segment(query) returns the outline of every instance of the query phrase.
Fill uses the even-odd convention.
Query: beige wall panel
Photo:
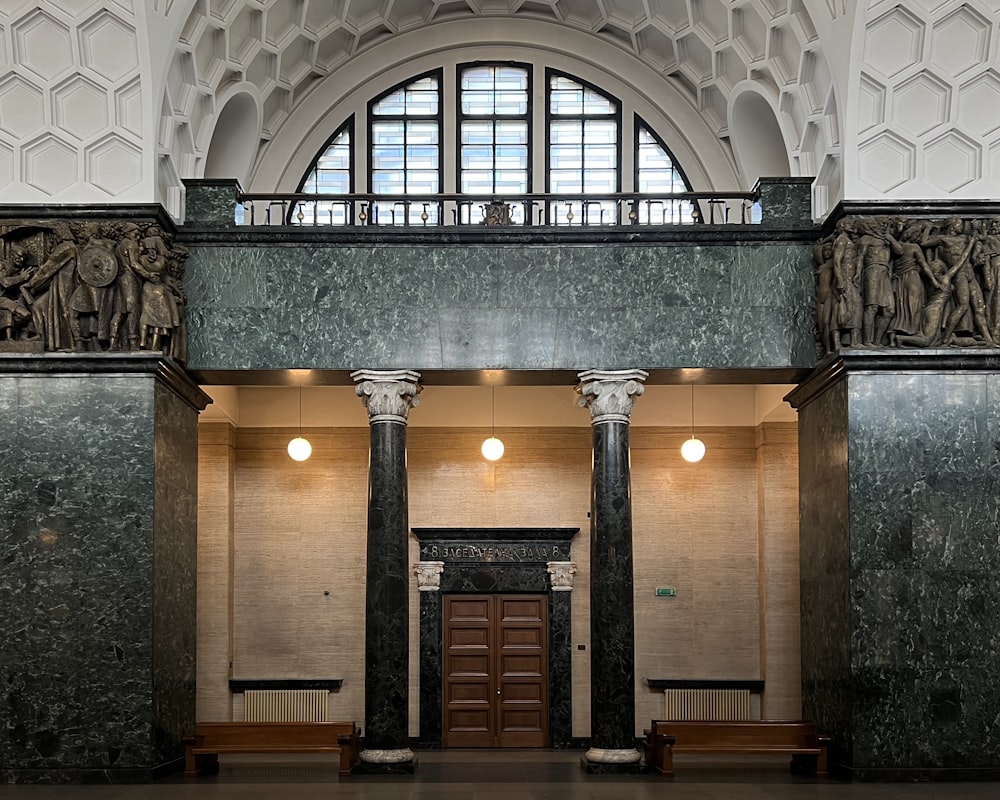
[[[234,428],[228,423],[212,423],[199,425],[197,572],[197,634],[196,717],[198,721],[227,721],[232,718],[228,682],[231,653],[232,581],[232,544],[234,513]]]
[[[798,719],[801,715],[799,576],[797,427],[795,423],[765,423],[758,427],[758,470],[760,493],[762,640],[764,644],[763,670],[766,681],[762,712],[766,719]]]
[[[298,430],[240,429],[237,440],[234,612],[234,678],[344,678],[343,689],[330,697],[332,717],[361,721],[364,715],[364,628],[368,439],[368,428],[309,429],[306,433],[313,446],[313,457],[302,463],[292,461],[285,450],[288,441]]]
[[[644,678],[759,678],[762,630],[767,637],[769,702],[788,709],[797,701],[797,511],[795,451],[777,437],[781,426],[769,426],[763,451],[755,428],[713,428],[698,432],[709,450],[701,464],[689,465],[680,458],[679,447],[690,434],[687,428],[633,428],[631,432],[635,560],[637,733],[662,711],[662,694],[649,691]],[[233,653],[235,677],[284,678],[343,677],[345,687],[331,699],[333,717],[364,722],[364,627],[368,428],[308,428],[314,456],[302,465],[290,460],[284,448],[295,430],[239,428],[234,459]],[[490,429],[409,428],[408,433],[409,517],[410,527],[580,527],[572,552],[578,570],[572,595],[573,648],[573,735],[590,735],[589,529],[591,434],[589,427],[496,429],[506,446],[505,457],[493,465],[483,460],[479,448]],[[418,591],[411,577],[410,731],[416,736],[419,724]],[[206,585],[226,587],[215,557],[206,551],[202,568]],[[216,648],[202,667],[226,675],[229,654]],[[657,586],[676,586],[675,598],[654,597]],[[419,559],[417,541],[410,537],[411,564]],[[206,526],[217,503],[202,509]],[[758,547],[758,525],[766,527],[766,537]]]
[[[704,460],[694,465],[682,460],[679,450],[690,430],[635,428],[631,433],[633,516],[635,568],[637,733],[664,710],[662,693],[649,690],[645,678],[704,679],[759,678],[759,640],[756,455],[752,428],[716,428],[697,432],[708,448]],[[676,597],[655,597],[655,588],[670,586],[677,589]]]

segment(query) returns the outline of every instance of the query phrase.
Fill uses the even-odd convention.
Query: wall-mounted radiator
[[[751,719],[751,706],[750,691],[746,689],[665,689],[665,720],[677,721],[738,721]]]
[[[305,690],[266,689],[262,690],[245,690],[244,695],[245,721],[310,721],[321,722],[328,721],[329,692],[325,689],[321,690],[309,689]]]

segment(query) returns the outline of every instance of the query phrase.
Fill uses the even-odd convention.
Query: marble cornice
[[[0,353],[0,375],[93,376],[153,375],[197,411],[201,411],[211,402],[211,398],[203,392],[175,359],[158,354],[120,353],[50,353],[29,354],[17,353]]]
[[[234,227],[185,225],[178,228],[177,242],[184,245],[229,246],[334,245],[361,247],[475,245],[522,247],[526,245],[614,245],[618,246],[689,245],[727,245],[793,243],[812,244],[822,234],[819,226],[811,225],[788,228],[767,227],[760,225],[713,225],[705,223],[685,226],[623,226],[611,228],[576,228],[549,226],[452,226],[417,228],[364,226],[358,227],[238,226]]]
[[[840,201],[823,221],[817,234],[817,238],[833,234],[836,223],[844,217],[863,216],[882,216],[928,218],[945,218],[949,217],[978,218],[997,216],[1000,212],[1000,202],[984,200],[912,200],[867,200],[865,201]]]
[[[92,221],[135,221],[156,223],[165,233],[174,236],[178,230],[176,222],[160,204],[117,205],[113,204],[57,205],[0,205],[0,224],[9,225],[14,223],[23,224],[37,223],[43,225],[50,222],[63,221],[79,222]]]
[[[482,527],[478,528],[445,528],[423,527],[410,529],[418,541],[422,542],[446,540],[451,541],[466,541],[491,540],[507,542],[536,541],[569,541],[579,533],[580,527],[560,528],[554,527],[526,528]]]
[[[800,409],[816,398],[846,375],[854,373],[886,373],[897,374],[921,372],[942,373],[1000,373],[1000,350],[985,348],[947,349],[843,349],[824,358],[810,375],[785,398],[795,410]]]

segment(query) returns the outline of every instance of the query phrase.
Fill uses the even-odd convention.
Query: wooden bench
[[[673,757],[675,753],[732,755],[741,754],[788,754],[792,756],[792,771],[821,775],[827,775],[827,754],[830,738],[817,733],[813,723],[802,721],[755,720],[733,722],[652,720],[650,729],[645,731],[646,739],[644,747],[646,765],[662,775],[673,775]]]
[[[276,753],[340,753],[339,776],[348,776],[360,756],[360,731],[353,722],[205,722],[197,724],[194,736],[185,737],[185,775],[194,775],[217,771],[219,754]]]

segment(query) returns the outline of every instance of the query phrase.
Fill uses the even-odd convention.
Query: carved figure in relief
[[[861,343],[862,313],[862,297],[860,289],[860,264],[857,246],[852,236],[858,230],[853,220],[845,218],[837,222],[833,243],[833,254],[835,285],[837,297],[837,322],[838,336],[842,340],[842,334],[848,335],[848,346],[855,347]]]
[[[146,280],[142,288],[142,309],[139,321],[139,349],[162,350],[169,354],[174,347],[174,339],[181,326],[181,305],[178,285],[169,270],[171,253],[164,240],[161,229],[152,225],[138,244],[138,257],[131,262],[132,269]]]
[[[0,260],[0,340],[12,342],[31,319],[31,313],[23,303],[16,289],[30,278],[31,271],[27,264],[27,252],[17,244],[10,244],[6,258]]]
[[[864,233],[858,243],[858,257],[862,264],[863,305],[863,343],[867,346],[878,346],[882,344],[891,320],[895,314],[895,301],[890,276],[891,247],[887,235],[887,225],[885,221],[877,218],[863,227]]]
[[[1000,344],[1000,219],[995,218],[989,221],[982,221],[980,238],[973,252],[973,262],[980,272],[986,292],[986,318],[994,342]]]
[[[925,235],[922,241],[923,247],[937,247],[938,255],[949,268],[958,265],[953,281],[953,297],[954,307],[946,320],[942,340],[943,344],[976,344],[975,335],[979,335],[985,343],[996,346],[986,319],[986,308],[982,290],[975,276],[969,256],[971,249],[978,241],[978,237],[966,235],[964,222],[959,217],[947,220],[944,233],[935,236]]]
[[[957,262],[949,268],[940,258],[933,258],[928,262],[931,272],[935,277],[935,287],[922,312],[922,328],[920,334],[908,335],[897,335],[896,340],[898,345],[926,347],[938,345],[942,338],[942,322],[952,294],[952,282],[955,276],[967,261],[976,241],[970,241]]]
[[[815,245],[813,251],[815,293],[816,291],[816,322],[820,343],[824,353],[834,352],[837,348],[839,333],[837,326],[837,305],[834,287],[835,279],[834,275],[833,246],[832,240],[827,238]]]
[[[58,241],[32,276],[21,288],[22,295],[31,309],[34,328],[42,335],[45,349],[51,351],[73,351],[73,333],[70,322],[72,312],[71,299],[76,287],[76,267],[78,252],[76,241],[68,225],[56,224],[52,227]]]
[[[895,256],[893,261],[892,286],[895,302],[895,315],[890,324],[890,344],[894,344],[898,335],[916,335],[922,332],[921,318],[926,300],[924,277],[936,288],[940,288],[937,276],[932,271],[919,242],[922,237],[923,229],[920,225],[908,225],[904,219],[897,219],[894,224],[896,231],[895,237],[887,228],[887,237]]]

